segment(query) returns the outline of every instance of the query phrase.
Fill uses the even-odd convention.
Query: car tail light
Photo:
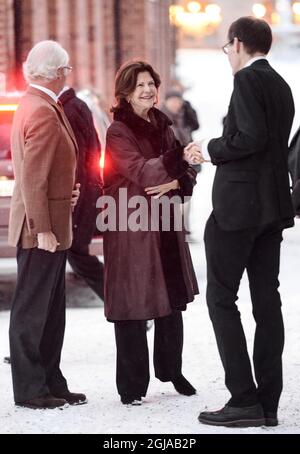
[[[1,105],[0,103],[0,112],[15,112],[17,109],[18,105],[16,104],[3,104]]]

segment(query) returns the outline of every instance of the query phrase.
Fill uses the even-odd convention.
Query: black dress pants
[[[12,303],[9,334],[10,338],[10,349],[13,384],[15,402],[18,403],[50,393],[67,391],[67,383],[60,370],[60,359],[65,327],[65,273],[66,251],[58,251],[51,253],[37,248],[27,249],[18,248],[17,254],[18,274],[16,287]]]
[[[149,358],[146,329],[146,321],[115,321],[115,333],[117,352],[117,370],[116,377],[118,393],[122,396],[139,397],[146,395],[150,377],[149,370]],[[162,381],[171,381],[181,374],[182,364],[183,334],[183,324],[181,311],[174,310],[171,315],[153,320],[155,324],[154,343],[154,362],[155,376]]]
[[[82,278],[83,278],[88,285],[97,295],[99,297],[104,301],[104,269],[103,265],[96,256],[89,254],[88,245],[81,245],[73,241],[71,248],[67,252],[67,259],[75,273]]]
[[[276,411],[282,389],[282,354],[284,342],[284,329],[281,308],[281,299],[278,290],[279,283],[278,279],[280,260],[280,246],[282,239],[282,227],[277,224],[270,224],[262,227],[239,231],[225,231],[220,228],[212,214],[207,222],[205,233],[205,242],[207,262],[207,300],[210,317],[212,321],[221,358],[225,371],[225,383],[231,394],[230,405],[240,407],[261,403],[265,411]],[[256,327],[254,343],[253,361],[256,383],[254,381],[244,333],[236,301],[241,278],[246,268],[248,276],[253,310]]]

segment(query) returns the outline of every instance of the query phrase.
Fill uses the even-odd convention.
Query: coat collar
[[[56,107],[57,105],[56,101],[53,98],[43,91],[42,91],[39,89],[32,86],[29,86],[27,90],[26,94],[37,96],[42,98],[48,102],[52,105]]]
[[[131,106],[127,103],[123,103],[121,107],[114,113],[114,120],[123,122],[127,126],[133,131],[136,135],[150,138],[154,135],[165,130],[172,123],[166,115],[157,108],[150,108],[149,115],[151,122],[146,121],[141,117],[135,114]]]
[[[59,97],[59,99],[64,106],[67,102],[76,97],[76,94],[74,89],[73,88],[69,88],[69,89],[63,92]]]
[[[253,63],[263,60],[267,61],[266,58],[267,57],[262,55],[260,56],[254,57],[249,60],[244,66],[244,68],[245,68],[252,65]]]
[[[57,114],[61,120],[68,132],[75,145],[76,153],[78,152],[78,147],[76,139],[73,131],[71,125],[70,125],[64,112],[62,107],[59,106],[49,95],[42,91],[36,88],[29,86],[27,91],[26,94],[31,95],[37,96],[42,98],[54,107]]]
[[[30,83],[30,87],[36,88],[36,89],[45,93],[48,95],[56,102],[58,101],[58,97],[56,93],[49,89],[43,86],[36,84]]]
[[[264,58],[260,58],[262,59],[256,60],[255,61],[251,63],[249,67],[260,67],[258,66],[263,67],[270,66],[268,60]]]

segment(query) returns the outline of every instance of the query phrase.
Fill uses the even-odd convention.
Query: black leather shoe
[[[121,399],[122,404],[127,405],[139,406],[142,405],[142,397],[140,396],[133,396],[127,395],[123,395],[122,394]]]
[[[34,409],[50,409],[66,407],[68,406],[68,404],[66,400],[52,396],[51,394],[47,394],[47,395],[35,398],[22,402],[16,402],[16,405],[22,407]]]
[[[276,412],[270,412],[266,411],[264,412],[265,420],[265,425],[268,426],[273,427],[271,426],[276,426],[278,425],[278,421],[277,414]]]
[[[172,383],[178,393],[183,395],[190,396],[196,394],[196,390],[188,381],[183,375],[180,375],[180,376],[173,380],[172,379]]]
[[[253,406],[240,408],[227,405],[219,411],[209,411],[201,412],[198,418],[199,422],[205,424],[217,426],[234,427],[257,427],[265,425],[265,419],[263,410],[261,405],[259,404]]]
[[[56,393],[58,392],[53,393],[57,398],[61,398],[66,400],[70,405],[79,405],[86,404],[88,401],[86,395],[81,393],[73,393],[68,391],[66,392]]]
[[[3,363],[10,364],[11,364],[11,358],[9,356],[5,356],[3,360],[5,362]]]

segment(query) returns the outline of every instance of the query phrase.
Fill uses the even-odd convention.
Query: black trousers
[[[21,402],[50,393],[67,391],[67,383],[60,370],[60,359],[65,327],[65,273],[66,251],[58,251],[51,253],[37,248],[29,249],[18,248],[17,255],[18,272],[17,283],[12,303],[9,334],[10,338],[10,349],[13,384],[15,402]]]
[[[76,274],[84,279],[88,285],[97,295],[99,297],[104,301],[104,269],[103,265],[96,256],[89,254],[88,245],[80,245],[73,241],[72,247],[67,251],[67,258],[72,268]]]
[[[284,329],[281,308],[281,299],[278,290],[279,283],[278,279],[280,260],[280,246],[282,239],[282,228],[277,224],[271,224],[261,228],[255,228],[242,231],[222,231],[212,214],[207,222],[204,238],[205,242],[207,262],[207,300],[210,317],[212,321],[221,358],[225,371],[225,383],[231,394],[230,405],[240,407],[256,404],[260,401],[265,411],[276,411],[282,389],[282,354],[284,342]],[[256,384],[253,379],[246,341],[236,301],[241,278],[246,268],[248,276],[253,310],[256,327],[254,343],[253,360]]]
[[[149,358],[146,329],[146,321],[115,321],[115,333],[117,352],[117,369],[116,378],[118,393],[122,396],[133,396],[138,397],[146,395],[150,377],[149,370]],[[153,320],[155,324],[154,343],[154,362],[155,376],[162,381],[171,381],[181,374],[182,364],[183,334],[183,324],[181,311],[174,310],[171,315]]]

